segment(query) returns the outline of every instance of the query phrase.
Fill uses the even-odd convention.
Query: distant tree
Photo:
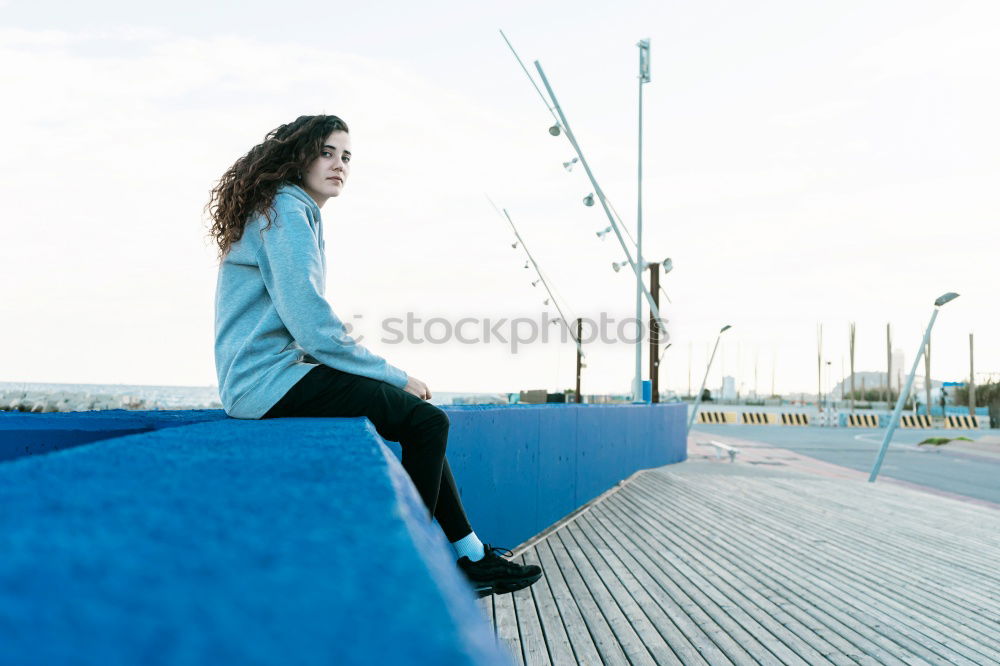
[[[884,387],[878,387],[870,389],[851,391],[847,392],[847,398],[861,401],[876,402],[886,399],[886,391]],[[890,391],[889,398],[890,403],[894,403],[898,398],[899,392],[894,390]]]
[[[988,406],[1000,399],[1000,382],[992,379],[986,383],[976,386],[975,394],[976,406]],[[954,394],[954,401],[956,405],[968,406],[969,400],[969,389],[967,385],[963,387],[956,387]]]

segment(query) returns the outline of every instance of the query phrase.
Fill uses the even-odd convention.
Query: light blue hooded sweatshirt
[[[219,268],[215,301],[215,358],[221,402],[227,414],[234,418],[259,419],[287,393],[308,371],[321,364],[349,373],[380,380],[403,389],[409,380],[407,374],[352,339],[324,296],[327,270],[320,208],[306,191],[294,184],[282,184],[273,201],[273,221],[266,231],[267,219],[258,213],[250,217],[240,241],[234,242]]]

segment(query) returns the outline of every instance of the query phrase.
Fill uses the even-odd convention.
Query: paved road
[[[996,435],[996,431],[926,430],[897,430],[880,471],[880,475],[1000,504],[1000,456],[954,451],[949,451],[947,447],[917,446],[919,442],[930,437],[967,437],[977,439],[988,433]],[[717,434],[761,442],[866,473],[870,472],[886,429],[863,429],[734,425],[698,425],[693,427],[692,436]]]

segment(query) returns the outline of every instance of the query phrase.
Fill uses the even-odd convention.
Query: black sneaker
[[[475,562],[464,556],[457,561],[458,565],[472,585],[479,597],[516,591],[531,585],[541,578],[542,570],[538,565],[522,565],[508,560],[501,556],[512,557],[513,553],[509,550],[484,544],[485,557]]]

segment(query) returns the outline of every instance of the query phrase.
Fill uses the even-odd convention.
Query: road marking
[[[890,448],[902,448],[922,451],[925,449],[920,449],[919,446],[912,444],[898,443],[890,442]],[[866,438],[870,435],[854,435],[854,440],[879,445],[881,445],[882,442],[881,437],[877,442]]]

